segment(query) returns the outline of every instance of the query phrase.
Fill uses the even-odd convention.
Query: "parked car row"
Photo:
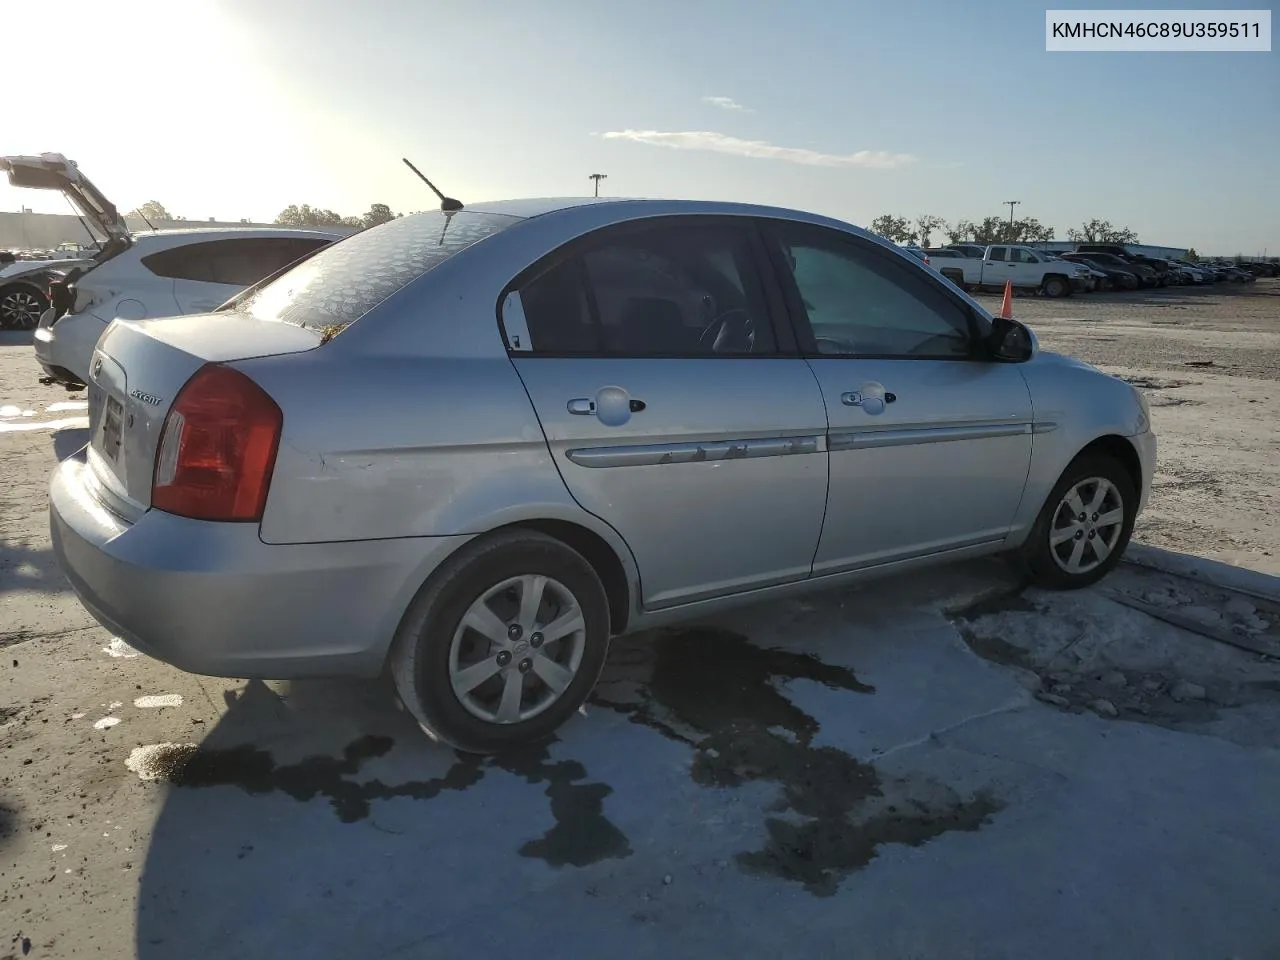
[[[1153,257],[1131,252],[1123,245],[1082,243],[1072,252],[1053,252],[1025,245],[1003,244],[984,246],[973,244],[953,244],[935,248],[903,247],[964,290],[999,289],[1008,281],[1015,287],[1056,297],[1078,292],[1109,290],[1132,290],[1182,284],[1200,284],[1222,282],[1252,282],[1260,276],[1280,276],[1280,263],[1264,262],[1235,264],[1222,261],[1194,263],[1179,259]]]

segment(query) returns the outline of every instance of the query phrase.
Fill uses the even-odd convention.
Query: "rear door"
[[[964,299],[920,269],[867,240],[827,228],[776,221],[767,226],[804,352],[821,385],[829,417],[830,493],[813,575],[880,564],[1005,539],[1020,501],[1030,463],[1032,416],[1030,394],[1017,365],[987,361],[977,341],[977,323]]]
[[[763,248],[750,221],[689,216],[656,219],[601,230],[551,256],[518,279],[502,305],[503,328],[511,357],[528,391],[565,484],[581,506],[612,525],[630,546],[640,570],[644,606],[655,608],[807,578],[819,537],[826,496],[825,411],[820,391],[808,366],[796,354],[775,287],[771,301],[760,267]]]
[[[982,285],[1001,286],[1008,280],[1013,279],[1011,265],[1008,261],[1008,248],[1004,246],[991,246],[983,262],[982,277]]]

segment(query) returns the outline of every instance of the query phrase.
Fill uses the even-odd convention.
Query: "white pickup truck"
[[[1061,260],[1024,245],[988,245],[981,259],[966,256],[961,251],[948,249],[928,249],[931,266],[963,289],[978,288],[1003,288],[1007,280],[1015,287],[1035,289],[1053,297],[1066,296],[1073,292],[1087,290],[1092,286],[1090,270],[1084,265]]]

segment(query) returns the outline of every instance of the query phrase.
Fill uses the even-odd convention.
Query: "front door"
[[[821,527],[827,487],[826,416],[820,391],[805,361],[778,350],[778,311],[768,307],[761,283],[762,248],[750,223],[677,216],[606,229],[545,261],[503,301],[503,326],[511,356],[533,402],[556,463],[571,494],[582,507],[612,525],[631,548],[640,573],[644,606],[658,608],[809,577]]]
[[[865,239],[826,228],[779,224],[769,228],[804,350],[822,388],[829,416],[830,493],[823,530],[814,565],[814,576],[1003,540],[1009,531],[1025,485],[1031,453],[1032,409],[1029,392],[1017,365],[983,360],[976,323],[966,302],[931,275]]]

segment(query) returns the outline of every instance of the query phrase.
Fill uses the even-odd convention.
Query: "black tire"
[[[19,330],[27,330],[36,328],[40,316],[49,306],[48,297],[38,289],[23,283],[0,289],[0,329]]]
[[[1076,589],[1093,584],[1108,574],[1119,562],[1129,542],[1134,524],[1138,498],[1133,481],[1124,465],[1113,457],[1103,454],[1081,454],[1068,466],[1044,503],[1037,520],[1019,554],[1023,566],[1035,583],[1054,589]],[[1067,493],[1084,481],[1100,478],[1108,481],[1119,497],[1123,512],[1119,532],[1105,560],[1089,569],[1078,573],[1067,570],[1056,560],[1050,542],[1050,536]],[[1089,546],[1086,550],[1096,559]]]
[[[1069,283],[1061,277],[1055,276],[1049,276],[1044,279],[1043,284],[1043,291],[1048,297],[1055,298],[1065,297],[1070,291]]]
[[[586,559],[558,540],[535,531],[511,530],[476,539],[447,560],[428,580],[407,610],[393,642],[388,665],[401,701],[429,734],[468,753],[489,754],[545,740],[577,711],[595,685],[607,657],[610,635],[610,618],[607,596],[599,577]],[[539,713],[523,721],[504,723],[475,716],[457,696],[450,678],[450,651],[457,628],[472,604],[488,590],[508,579],[535,574],[552,578],[569,591],[580,607],[585,625],[582,656],[575,676],[559,697]]]

